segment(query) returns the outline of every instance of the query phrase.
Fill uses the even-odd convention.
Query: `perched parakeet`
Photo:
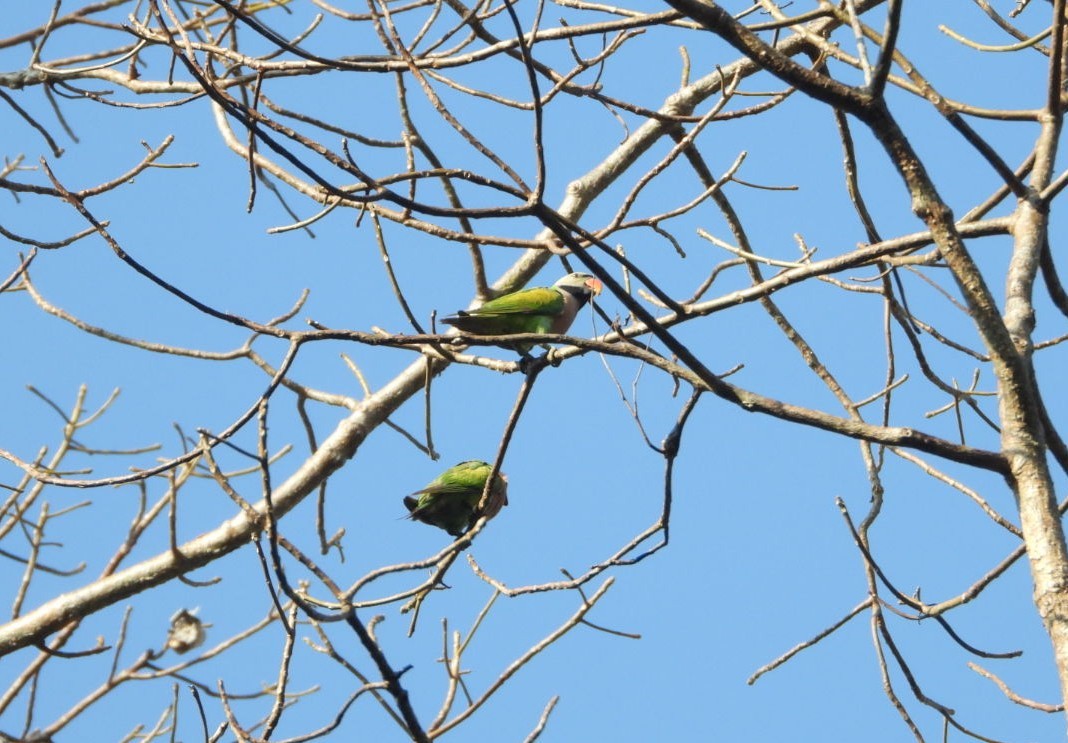
[[[562,334],[567,331],[579,311],[591,297],[601,292],[603,283],[595,277],[584,273],[571,273],[557,281],[552,287],[527,288],[492,299],[473,310],[461,310],[456,314],[443,318],[442,322],[472,335],[505,335],[517,333],[549,333]],[[523,355],[529,351],[531,344],[514,344]]]
[[[507,502],[507,477],[502,473],[498,473],[491,488],[484,512],[478,512],[477,508],[484,488],[492,468],[490,464],[479,460],[470,460],[458,464],[446,470],[424,488],[404,498],[404,504],[409,511],[409,518],[442,528],[453,537],[459,537],[483,515],[489,519],[494,517]]]

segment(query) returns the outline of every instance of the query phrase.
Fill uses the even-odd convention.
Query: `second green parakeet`
[[[507,477],[502,473],[498,473],[492,485],[484,512],[478,512],[478,505],[492,466],[482,460],[469,460],[458,464],[446,470],[424,488],[404,498],[404,505],[409,511],[409,518],[441,528],[455,538],[466,532],[483,514],[489,519],[494,517],[507,502]]]

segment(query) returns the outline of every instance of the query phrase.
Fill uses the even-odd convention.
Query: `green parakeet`
[[[424,488],[403,499],[404,505],[410,511],[408,518],[442,528],[453,537],[459,537],[475,523],[480,516],[484,515],[489,519],[494,517],[507,502],[507,477],[502,473],[498,473],[491,488],[484,512],[478,512],[477,508],[484,488],[492,468],[490,464],[479,460],[470,460],[458,464],[446,470]]]
[[[557,281],[552,287],[527,288],[492,299],[474,310],[461,310],[456,314],[442,318],[442,322],[472,335],[505,335],[517,333],[547,333],[562,334],[567,331],[581,308],[595,295],[601,292],[603,283],[595,277],[584,273],[571,273]],[[531,344],[514,344],[523,355],[529,351]]]

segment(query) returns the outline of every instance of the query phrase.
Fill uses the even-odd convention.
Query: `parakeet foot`
[[[524,375],[529,375],[533,364],[536,360],[527,351],[521,354],[518,364],[519,371]]]

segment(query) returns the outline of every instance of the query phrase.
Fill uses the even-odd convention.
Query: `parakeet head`
[[[594,276],[584,273],[577,272],[566,275],[553,284],[555,287],[573,291],[577,290],[583,294],[596,296],[602,291],[603,287],[602,282]]]

